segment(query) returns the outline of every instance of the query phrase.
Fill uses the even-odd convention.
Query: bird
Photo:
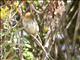
[[[31,11],[29,3],[23,4],[24,3],[20,4],[23,5],[27,6],[26,7],[25,11],[26,9],[25,14],[22,10],[20,5],[20,7],[19,10],[20,18],[21,18],[24,31],[28,33],[28,35],[34,38],[33,41],[34,39],[36,43],[40,46],[41,46],[42,42],[42,41],[39,35],[39,26],[37,21],[34,16],[34,12]],[[37,41],[37,39],[38,39],[38,40]]]
[[[26,32],[29,34],[35,35],[38,34],[39,30],[39,27],[37,22],[32,15],[31,12],[28,12],[24,15],[26,16],[22,16],[22,20],[23,26]]]
[[[32,14],[31,11],[29,3],[28,3],[24,1],[24,3],[23,1],[19,7],[19,11],[18,12],[20,15],[20,17],[22,21],[23,27],[24,29],[28,34],[37,35],[39,31],[39,27],[37,21],[33,16],[33,12]],[[23,7],[21,6],[25,6],[26,9],[25,10],[25,12],[23,11],[24,9],[20,9]]]

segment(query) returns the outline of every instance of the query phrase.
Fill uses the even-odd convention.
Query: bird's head
[[[33,14],[31,13],[31,11],[30,11],[30,4],[28,2],[26,2],[23,0],[24,1],[21,6],[21,7],[19,7],[19,11],[18,11],[21,17],[24,17],[22,18],[23,20],[32,20],[33,17]],[[22,6],[24,6],[24,8],[22,8]],[[25,8],[25,9],[24,9]],[[24,11],[25,10],[25,11]]]
[[[27,19],[32,20],[33,16],[32,16],[31,12],[26,12],[25,17]]]

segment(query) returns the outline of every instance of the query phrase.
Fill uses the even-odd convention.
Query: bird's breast
[[[35,34],[39,32],[39,27],[36,21],[37,20],[23,20],[23,22],[22,22],[25,30],[28,32],[26,33]]]

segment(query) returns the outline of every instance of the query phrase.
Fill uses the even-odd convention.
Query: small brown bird
[[[35,20],[30,12],[28,12],[24,15],[26,16],[22,16],[22,20],[23,26],[26,32],[30,34],[36,35],[39,31],[39,27],[37,21]]]
[[[19,13],[22,20],[22,23],[25,31],[29,34],[36,35],[39,31],[39,27],[37,22],[34,18],[31,12],[30,11],[30,6],[27,2],[23,1],[25,2],[22,2],[19,8]],[[22,11],[24,10],[20,8],[23,6],[26,6],[25,13]],[[23,15],[23,13],[24,13],[24,14]]]

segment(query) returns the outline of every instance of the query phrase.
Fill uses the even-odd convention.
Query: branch
[[[48,57],[49,58],[50,56],[51,60],[55,60],[51,57],[52,56],[48,54],[44,47],[35,36],[31,35],[35,40],[36,44],[40,46],[43,50],[45,53],[47,58]]]

